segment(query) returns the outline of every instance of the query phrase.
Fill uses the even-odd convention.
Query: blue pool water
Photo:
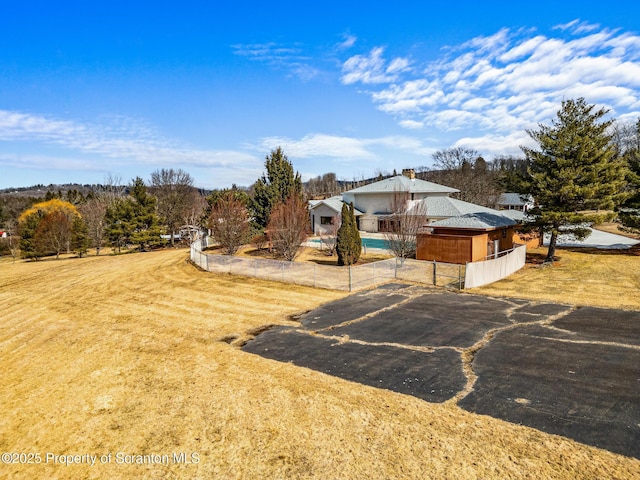
[[[388,241],[386,239],[366,238],[366,237],[361,239],[362,241],[363,246],[369,248],[388,249],[389,245],[388,246]]]
[[[367,248],[388,249],[388,243],[386,239],[382,239],[362,237],[361,240],[363,246]],[[315,243],[319,243],[322,242],[318,239],[312,239],[311,241]]]

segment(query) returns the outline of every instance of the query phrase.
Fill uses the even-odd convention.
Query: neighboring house
[[[523,195],[516,193],[502,193],[497,203],[498,209],[503,210],[514,210],[518,211],[525,212],[529,211],[534,205],[533,197],[530,195]]]
[[[335,196],[322,200],[313,200],[309,202],[310,208],[310,214],[312,229],[314,235],[336,235],[338,229],[341,223],[341,214],[343,202],[341,196]],[[354,208],[354,213],[357,218],[361,216],[362,212]]]

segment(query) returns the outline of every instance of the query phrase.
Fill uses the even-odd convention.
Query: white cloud
[[[354,160],[370,160],[376,157],[374,154],[366,149],[365,143],[358,139],[324,134],[310,134],[298,140],[282,137],[269,137],[262,140],[259,147],[261,151],[274,149],[278,146],[282,147],[289,157],[294,158],[329,157],[351,159]]]
[[[399,73],[408,69],[409,61],[404,58],[396,58],[387,64],[387,62],[382,56],[384,50],[381,46],[371,50],[368,55],[357,55],[353,56],[344,62],[342,70],[343,71],[342,82],[347,85],[359,82],[366,84],[372,84],[387,83],[395,81],[398,77]]]
[[[402,151],[415,155],[426,155],[434,150],[426,145],[421,141],[413,137],[399,135],[374,138],[359,138],[344,136],[315,133],[303,137],[297,140],[285,137],[266,137],[254,149],[259,151],[272,150],[278,146],[282,147],[290,159],[316,159],[329,158],[347,162],[368,161],[378,161],[383,159],[379,153],[381,148],[385,150]]]
[[[565,24],[561,24],[552,28],[559,30],[565,31],[569,31],[575,34],[579,34],[596,30],[600,28],[600,24],[591,24],[584,22],[579,19],[576,19]]]
[[[350,48],[354,46],[357,40],[357,37],[351,34],[347,33],[346,32],[343,36],[343,41],[337,44],[336,47],[339,50],[345,50]]]
[[[109,159],[110,163],[134,164],[159,166],[228,167],[239,164],[256,164],[256,156],[238,151],[221,151],[196,149],[170,141],[159,136],[148,126],[129,119],[117,118],[110,123],[102,124],[85,124],[38,115],[0,110],[0,141],[9,142],[27,142],[60,147],[72,153],[67,157],[50,157],[55,160],[50,167],[54,167],[59,161],[78,162],[73,158],[79,154],[90,155],[95,160],[87,162],[82,169],[91,168],[100,158]],[[26,166],[44,157],[33,157],[13,155],[13,162],[22,161]]]
[[[484,131],[493,138],[508,139],[514,130],[534,127],[540,122],[549,122],[559,108],[562,99],[583,96],[588,102],[609,107],[613,115],[640,116],[640,35],[612,30],[576,20],[556,27],[552,36],[535,31],[502,29],[492,35],[474,38],[457,46],[446,48],[442,56],[418,68],[414,59],[411,68],[397,59],[398,68],[390,75],[392,62],[385,61],[382,47],[375,48],[365,55],[355,55],[344,62],[342,82],[346,84],[360,83],[368,86],[368,92],[378,109],[395,117],[403,128],[434,127],[446,132],[456,130]]]
[[[398,123],[403,127],[409,129],[418,130],[423,128],[424,126],[424,122],[412,120],[402,120]]]
[[[248,58],[249,60],[259,62],[277,70],[284,70],[304,81],[307,81],[317,76],[320,72],[317,68],[311,65],[312,61],[312,57],[304,52],[303,45],[298,43],[290,44],[281,44],[273,42],[266,43],[246,44],[235,44],[230,46],[236,55]]]

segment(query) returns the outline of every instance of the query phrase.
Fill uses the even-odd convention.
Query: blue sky
[[[305,179],[332,171],[341,179],[368,177],[380,171],[432,165],[432,152],[456,146],[472,147],[489,159],[501,154],[520,154],[519,145],[531,145],[525,130],[551,122],[563,99],[583,97],[590,103],[605,106],[618,121],[635,121],[640,115],[640,9],[636,1],[438,2],[163,2],[37,2],[27,0],[0,5],[0,188],[56,183],[102,183],[109,174],[128,182],[137,175],[146,180],[158,168],[181,168],[192,174],[198,186],[210,188],[252,184],[263,172],[265,156],[279,144]]]

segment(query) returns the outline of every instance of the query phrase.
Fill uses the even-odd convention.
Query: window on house
[[[321,215],[320,220],[321,225],[331,225],[334,223],[333,220],[334,217],[328,216],[322,216]]]

